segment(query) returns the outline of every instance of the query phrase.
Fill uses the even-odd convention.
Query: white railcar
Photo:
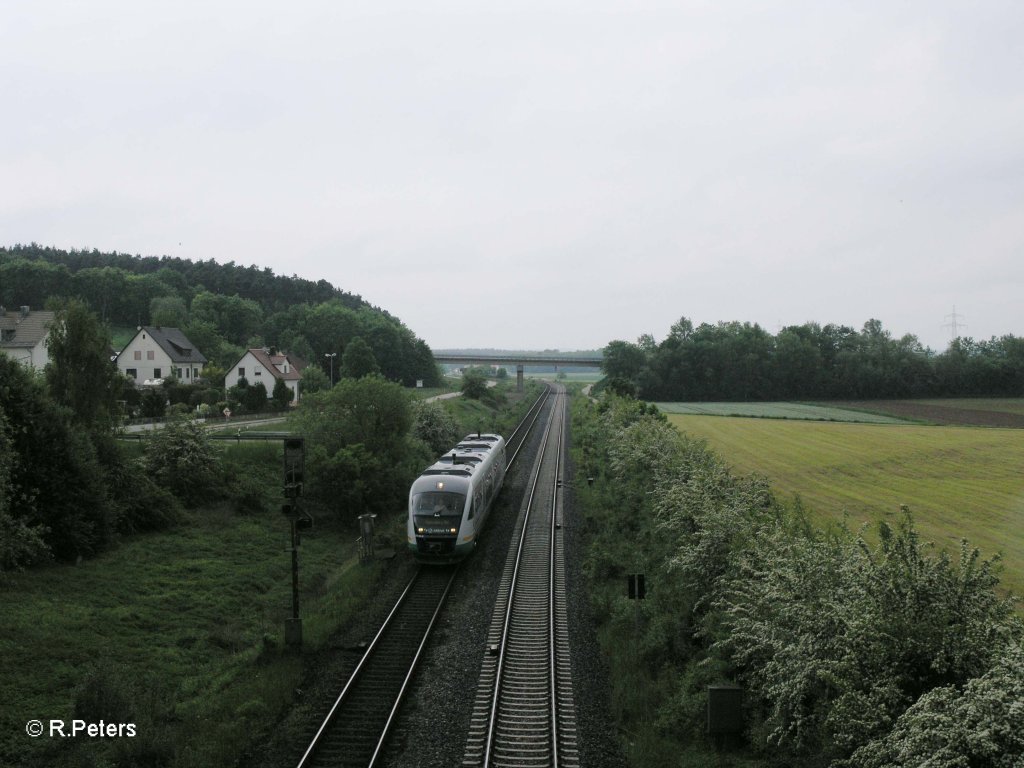
[[[477,433],[467,436],[416,479],[410,488],[407,530],[408,546],[418,559],[430,562],[453,562],[464,557],[474,549],[487,517],[501,488],[506,470],[505,440],[498,434]]]

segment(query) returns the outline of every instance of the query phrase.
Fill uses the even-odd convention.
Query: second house
[[[272,396],[277,381],[282,380],[291,389],[294,403],[299,401],[299,383],[301,379],[301,371],[306,365],[296,357],[283,353],[271,353],[269,349],[248,349],[245,354],[228,369],[225,378],[225,390],[229,389],[237,385],[240,379],[245,379],[251,386],[262,382],[267,392],[268,398]]]

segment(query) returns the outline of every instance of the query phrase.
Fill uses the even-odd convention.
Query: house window
[[[257,369],[254,371],[254,375],[257,376],[261,376],[262,372],[261,370]]]
[[[142,351],[140,350],[135,350],[133,354],[133,359],[136,360],[142,360]]]
[[[239,367],[238,370],[238,377],[241,378],[245,378],[245,368],[243,367]]]
[[[153,350],[147,350],[146,356],[147,354],[147,360],[154,360],[155,358],[155,351]]]
[[[191,373],[190,369],[186,368],[185,371],[185,378],[187,379],[191,377]],[[180,368],[179,370],[179,376],[180,374]]]
[[[159,368],[154,368],[154,374],[153,379],[157,379],[161,378],[161,369]]]
[[[133,369],[126,369],[126,375],[134,379],[138,379],[137,369],[131,368]]]

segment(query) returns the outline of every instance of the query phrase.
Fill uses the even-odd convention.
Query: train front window
[[[414,494],[413,499],[413,510],[416,514],[443,517],[453,516],[461,517],[465,505],[466,497],[463,493],[433,491]]]

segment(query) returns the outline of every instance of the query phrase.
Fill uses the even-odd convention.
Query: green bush
[[[187,506],[195,506],[204,500],[222,498],[226,492],[219,457],[212,447],[211,441],[201,426],[193,421],[173,421],[154,433],[145,446],[142,461],[143,471],[162,487],[170,491]]]
[[[120,460],[107,466],[107,479],[112,499],[116,527],[119,533],[125,534],[168,529],[179,523],[182,518],[182,506],[172,492],[158,484],[149,473],[143,460],[130,457],[126,451],[121,451]]]
[[[884,768],[895,765],[925,765],[935,768],[959,768],[963,766],[992,766],[996,768],[1015,768],[1024,762],[1024,731],[1021,727],[1024,696],[1024,648],[1018,643],[1010,643],[996,648],[997,656],[990,668],[963,686],[949,685],[935,688],[924,694],[902,714],[889,731],[880,738],[859,748],[849,759],[836,764],[836,768]]]
[[[487,381],[483,374],[471,369],[465,369],[463,376],[463,380],[460,389],[464,396],[470,399],[480,399],[487,391]]]
[[[460,436],[454,419],[441,403],[418,400],[413,403],[412,409],[413,413],[412,433],[429,447],[432,454],[436,457],[450,450],[458,440]]]

